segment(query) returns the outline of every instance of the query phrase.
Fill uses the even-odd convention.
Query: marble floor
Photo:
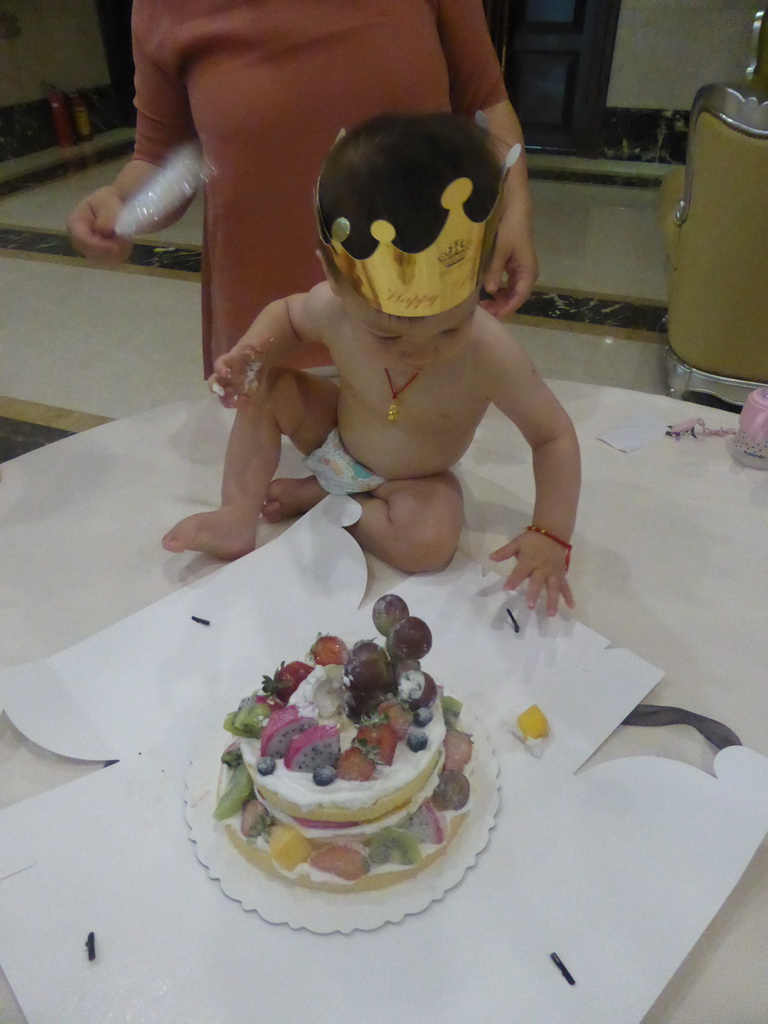
[[[197,200],[178,223],[137,245],[130,263],[113,271],[93,267],[71,250],[64,226],[68,212],[79,198],[112,179],[130,148],[128,133],[119,130],[74,151],[51,151],[0,165],[0,292],[3,296],[0,320],[0,462],[69,433],[177,400],[197,397],[204,393],[199,346],[199,250],[201,234],[201,204]],[[545,377],[603,384],[656,393],[665,392],[663,371],[665,292],[663,245],[655,219],[659,182],[669,167],[534,156],[530,157],[536,240],[541,269],[535,293],[509,324]]]

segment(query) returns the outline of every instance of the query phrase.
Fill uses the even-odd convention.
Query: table
[[[580,621],[667,672],[649,700],[682,706],[725,722],[753,749],[768,756],[768,687],[764,686],[768,654],[766,557],[768,474],[740,466],[729,457],[726,438],[662,438],[628,455],[596,439],[637,413],[653,413],[669,424],[700,414],[710,426],[734,426],[735,415],[648,394],[574,383],[550,382],[574,420],[582,446],[584,479],[571,574]],[[5,627],[0,638],[0,667],[49,656],[217,568],[217,562],[200,555],[170,556],[158,542],[169,525],[192,511],[215,505],[231,415],[207,398],[167,406],[68,438],[5,465],[0,490],[0,562],[3,566]],[[764,843],[734,892],[645,1019],[644,1024],[765,1020],[768,1009],[768,979],[761,966],[768,936],[768,843]],[[490,569],[486,554],[527,524],[532,494],[529,452],[504,419],[491,410],[461,466],[468,524],[461,544],[465,552]],[[25,740],[5,718],[0,719],[0,807],[61,784],[95,768],[50,754]],[[639,752],[679,758],[706,770],[713,753],[693,730],[677,726],[659,730],[620,728],[594,756],[592,762]],[[402,576],[371,559],[369,593],[383,593]],[[0,975],[0,1018],[9,1024],[25,1021]],[[288,457],[286,471],[300,473],[299,462]],[[280,530],[265,530],[265,540]]]

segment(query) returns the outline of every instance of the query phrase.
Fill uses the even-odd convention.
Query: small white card
[[[622,426],[609,430],[598,436],[598,440],[602,440],[617,449],[627,453],[638,449],[666,434],[667,426],[663,421],[656,416],[649,414],[637,414]]]

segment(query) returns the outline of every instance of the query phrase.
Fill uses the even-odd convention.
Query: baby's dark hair
[[[319,216],[328,235],[336,218],[346,218],[352,228],[343,246],[357,260],[369,258],[378,244],[370,233],[371,223],[382,218],[396,227],[395,245],[404,252],[420,252],[435,241],[449,213],[439,204],[443,190],[457,178],[468,177],[474,188],[464,207],[469,218],[480,223],[487,218],[497,200],[502,171],[501,162],[486,131],[469,118],[451,113],[391,114],[378,116],[350,130],[335,144],[324,165],[318,186]]]

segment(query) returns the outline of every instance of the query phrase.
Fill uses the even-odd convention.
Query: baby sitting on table
[[[455,114],[382,115],[339,137],[326,160],[317,187],[316,208],[326,282],[266,306],[237,345],[217,361],[209,386],[238,407],[224,464],[221,508],[182,519],[162,540],[168,551],[197,550],[230,560],[254,550],[259,516],[271,522],[307,511],[329,493],[351,494],[361,506],[360,519],[348,529],[363,548],[406,573],[444,568],[456,551],[463,522],[463,497],[452,468],[465,452],[491,403],[516,425],[532,449],[536,494],[531,526],[489,556],[495,560],[518,559],[504,586],[514,590],[526,580],[529,608],[543,595],[549,615],[555,615],[560,597],[573,608],[572,593],[566,578],[580,485],[580,451],[571,421],[518,343],[479,303],[480,284],[492,250],[505,170],[485,129]],[[280,367],[286,356],[301,345],[318,341],[327,344],[338,372],[338,381]],[[282,434],[290,437],[312,474],[302,479],[273,479],[280,458]]]

